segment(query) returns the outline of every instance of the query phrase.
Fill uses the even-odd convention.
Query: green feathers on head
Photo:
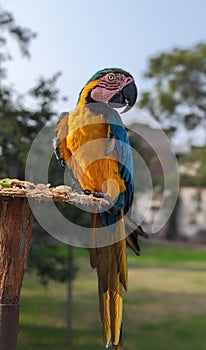
[[[132,77],[132,75],[126,71],[120,68],[106,68],[101,70],[100,70],[93,75],[89,80],[87,83],[87,84],[91,82],[92,81],[96,80],[109,73],[119,73],[123,74],[127,77]]]

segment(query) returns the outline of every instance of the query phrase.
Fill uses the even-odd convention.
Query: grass
[[[128,260],[129,266],[129,291],[124,293],[124,327],[125,349],[134,350],[166,350],[185,350],[206,350],[206,335],[205,331],[206,319],[206,252],[149,244],[142,244],[143,255],[139,257],[129,254]],[[95,271],[90,268],[87,250],[75,249],[75,260],[79,270],[73,285],[73,344],[69,347],[66,343],[66,308],[67,292],[66,285],[52,283],[46,288],[39,285],[35,278],[27,275],[24,281],[21,298],[20,329],[19,333],[18,350],[63,350],[67,349],[76,350],[103,349],[101,337],[101,329],[98,311],[97,280]]]

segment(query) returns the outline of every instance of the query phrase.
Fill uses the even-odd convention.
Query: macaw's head
[[[135,84],[134,79],[129,73],[121,69],[117,68],[107,68],[102,70],[101,70],[94,74],[81,91],[79,97],[78,106],[98,102],[103,102],[114,108],[122,107],[127,106],[123,112],[127,111],[135,104],[137,97],[137,88]]]

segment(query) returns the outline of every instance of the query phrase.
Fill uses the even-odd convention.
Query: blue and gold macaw
[[[113,107],[119,107],[126,106],[124,112],[130,109],[135,103],[137,96],[137,89],[133,77],[126,71],[116,68],[109,68],[96,72],[83,88],[80,93],[76,109],[70,113],[63,113],[57,125],[55,141],[54,143],[56,155],[62,167],[67,167],[72,176],[85,192],[95,195],[105,196],[111,200],[112,206],[106,211],[102,213],[93,213],[92,226],[94,230],[100,227],[107,227],[111,235],[115,232],[117,239],[110,245],[90,249],[90,258],[91,266],[97,269],[100,312],[102,323],[104,343],[106,348],[123,349],[122,332],[122,290],[127,288],[127,267],[126,244],[130,246],[138,256],[140,251],[137,239],[138,231],[125,216],[131,206],[134,188],[133,177],[133,166],[132,153],[126,129],[117,111]],[[131,234],[127,236],[124,231],[129,227]]]

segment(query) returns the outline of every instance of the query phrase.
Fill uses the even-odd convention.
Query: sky
[[[154,56],[163,51],[169,50],[175,47],[189,47],[206,39],[206,25],[205,21],[206,5],[206,0],[149,0],[107,0],[103,1],[91,0],[82,1],[78,0],[29,0],[1,0],[2,6],[13,13],[17,23],[23,26],[27,26],[38,34],[37,38],[33,40],[30,48],[31,52],[31,60],[22,59],[15,42],[10,42],[10,49],[14,56],[14,60],[9,63],[9,80],[14,87],[21,92],[25,92],[34,85],[40,76],[49,77],[58,71],[63,72],[58,84],[63,95],[69,98],[68,102],[59,104],[56,109],[60,112],[74,108],[80,91],[89,78],[98,70],[107,67],[120,67],[130,72],[135,78],[140,94],[148,84],[143,75],[150,57]]]

